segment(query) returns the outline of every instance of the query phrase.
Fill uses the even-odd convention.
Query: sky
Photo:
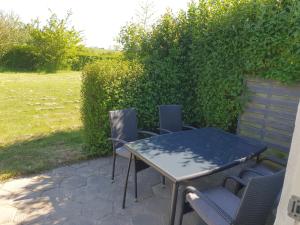
[[[43,23],[50,15],[49,9],[53,12],[57,13],[60,18],[62,18],[66,16],[68,10],[72,10],[71,24],[78,30],[82,31],[84,38],[84,43],[88,46],[109,49],[113,48],[116,44],[115,39],[119,32],[122,26],[126,25],[127,22],[137,19],[137,12],[145,2],[151,3],[153,7],[154,18],[158,18],[168,8],[172,9],[173,12],[177,12],[180,9],[186,9],[189,0],[83,0],[4,0],[0,0],[0,10],[7,12],[13,12],[18,15],[23,22],[27,23],[34,19],[39,18]]]

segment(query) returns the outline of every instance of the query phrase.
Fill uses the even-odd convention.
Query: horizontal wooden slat
[[[292,139],[290,136],[282,134],[278,132],[274,131],[266,131],[265,133],[265,137],[268,138],[272,139],[274,138],[278,141],[287,142],[291,142],[291,138]]]
[[[272,88],[273,94],[280,95],[286,95],[295,97],[300,98],[300,86],[286,87],[287,86],[283,87],[277,87],[279,86],[275,87],[273,86]]]
[[[291,142],[292,135],[291,137],[290,133],[285,132],[285,133],[275,130],[269,130],[255,127],[245,124],[240,124],[240,129],[247,133],[251,133],[257,135],[261,137],[274,138],[275,138],[280,141],[285,142]]]
[[[266,127],[270,127],[280,130],[292,133],[294,130],[294,125],[292,124],[283,123],[267,120],[266,124],[265,125]]]
[[[298,102],[294,101],[274,100],[276,99],[265,98],[254,96],[251,99],[251,101],[253,101],[259,104],[269,105],[273,105],[281,107],[288,107],[296,110],[298,106]]]
[[[266,99],[272,101],[279,101],[290,102],[294,104],[298,104],[298,103],[300,99],[297,97],[286,96],[274,95],[268,95],[264,93],[258,93],[252,92],[249,96],[249,97],[251,100],[255,98],[259,98]],[[267,106],[271,104],[269,103],[265,104],[265,103],[262,104]]]
[[[243,129],[240,133],[239,131],[239,135],[246,137],[253,138],[254,139],[261,140],[262,141],[261,137],[254,133],[251,133],[250,131],[250,133],[244,130]]]
[[[271,127],[276,129],[285,131],[289,132],[293,132],[294,128],[294,122],[288,122],[290,123],[284,122],[286,123],[282,123],[279,121],[271,120],[267,118],[259,118],[247,115],[243,115],[241,118],[241,123],[248,122],[246,123],[255,124],[259,124],[265,127]],[[255,126],[254,124],[253,126]]]
[[[265,122],[265,120],[260,118],[255,118],[257,117],[250,116],[246,114],[244,114],[241,118],[242,123],[243,121],[247,121],[249,123],[259,124],[263,125]]]
[[[292,120],[290,121],[294,122],[296,117],[296,113],[285,111],[275,111],[271,109],[267,108],[263,109],[259,108],[256,108],[251,106],[247,108],[247,112],[256,113],[264,115],[273,116],[273,117],[281,119],[281,118],[287,120]]]
[[[268,148],[274,148],[274,149],[282,151],[288,153],[290,149],[290,147],[286,146],[284,146],[277,144],[266,141],[264,142],[267,144]]]
[[[299,87],[295,88],[280,87],[276,87],[264,86],[257,84],[250,83],[248,86],[248,88],[252,91],[256,93],[262,93],[271,95],[284,96],[288,96],[300,99],[300,92]]]
[[[239,129],[246,132],[247,133],[251,133],[261,136],[262,134],[263,133],[261,128],[254,127],[243,123],[239,125]]]
[[[250,111],[246,111],[248,112],[245,112],[241,118],[241,119],[246,120],[252,121],[252,118],[255,118],[266,121],[265,122],[265,123],[270,122],[274,123],[272,122],[283,124],[285,124],[289,126],[294,127],[294,124],[295,118],[289,117],[282,117],[284,116],[279,117],[275,114],[276,115],[271,115],[259,113],[254,113]]]

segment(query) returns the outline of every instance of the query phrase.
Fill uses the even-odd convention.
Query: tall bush
[[[53,13],[48,20],[46,25],[40,27],[40,23],[38,20],[29,26],[30,41],[27,43],[30,47],[38,59],[37,68],[40,70],[44,70],[48,72],[53,72],[59,69],[67,68],[76,55],[81,39],[80,33],[73,28],[68,26],[69,18],[71,14],[69,14],[63,19],[59,19],[56,14]]]
[[[134,62],[118,60],[103,60],[87,66],[83,72],[82,89],[83,104],[82,107],[82,119],[84,127],[84,135],[86,144],[85,148],[90,155],[104,155],[110,152],[110,143],[106,140],[109,136],[109,122],[108,111],[110,110],[122,108],[131,107],[137,88],[136,82],[143,73],[142,66]]]
[[[25,45],[20,45],[14,47],[7,52],[2,58],[2,63],[3,67],[12,71],[35,71],[37,68],[38,59],[37,57],[29,46]]]
[[[25,26],[20,20],[19,17],[12,13],[5,13],[2,11],[0,11],[0,41],[1,39],[0,48],[0,59],[11,49],[15,46],[23,43],[27,40],[28,36],[26,31]]]

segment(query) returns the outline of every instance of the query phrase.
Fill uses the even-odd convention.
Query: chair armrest
[[[153,132],[141,130],[138,130],[138,133],[145,134],[147,134],[151,136],[157,136],[158,134]]]
[[[184,128],[195,130],[199,128],[197,128],[189,125],[184,124],[183,127]]]
[[[162,128],[156,128],[160,131],[163,131],[167,133],[174,133],[172,131]]]
[[[223,187],[225,187],[228,180],[232,180],[236,182],[238,184],[243,187],[247,186],[247,182],[246,182],[239,177],[235,176],[229,176],[225,178],[223,182]]]
[[[287,160],[285,159],[280,159],[275,157],[269,156],[264,156],[266,157],[261,157],[263,158],[259,159],[260,162],[265,161],[269,161],[279,165],[283,167],[286,167],[287,165]]]
[[[110,141],[124,144],[127,144],[128,142],[121,139],[113,138],[108,138],[109,141],[110,139]]]
[[[188,193],[193,193],[199,196],[204,194],[201,193],[201,192],[194,187],[192,186],[188,186],[186,187],[184,193],[185,191],[185,195],[190,194]]]
[[[266,175],[252,168],[247,168],[243,170],[239,173],[238,177],[242,177],[245,173],[253,173],[259,176],[264,176]]]
[[[190,186],[189,186],[185,188],[184,193],[184,199],[186,199],[186,195],[190,193],[194,193],[195,194],[199,197],[199,201],[203,201],[213,210],[223,218],[225,218],[223,219],[229,223],[227,224],[233,224],[234,221],[232,217],[219,206],[209,198],[203,193],[199,191],[194,187]]]

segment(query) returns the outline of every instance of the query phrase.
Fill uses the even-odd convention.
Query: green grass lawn
[[[61,72],[56,74],[16,73],[0,73],[0,180],[2,180],[21,175],[34,173],[60,165],[80,160],[86,158],[84,154],[81,150],[82,140],[81,134],[80,107],[80,96],[81,72]]]

